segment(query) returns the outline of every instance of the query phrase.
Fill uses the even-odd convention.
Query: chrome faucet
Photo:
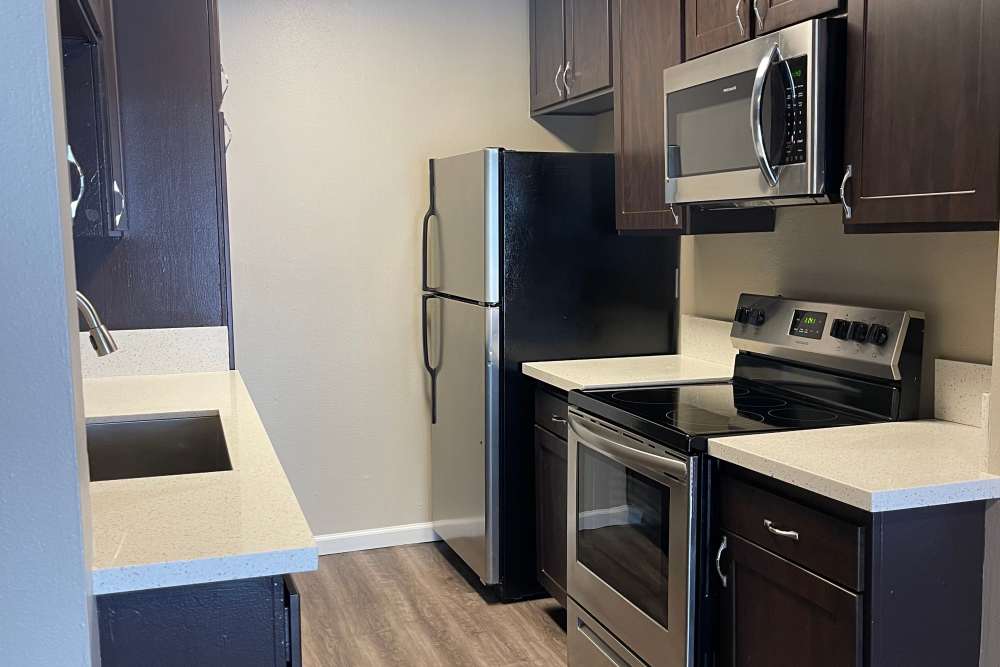
[[[95,308],[88,298],[79,291],[75,291],[78,309],[84,319],[89,330],[89,338],[98,356],[106,356],[118,350],[118,346],[107,328],[102,322]]]

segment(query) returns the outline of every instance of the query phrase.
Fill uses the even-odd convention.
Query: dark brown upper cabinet
[[[795,24],[841,8],[841,0],[685,0],[686,23],[686,58],[691,59],[736,44],[756,36]]]
[[[844,214],[847,231],[910,231],[928,225],[949,230],[998,222],[998,180],[1000,176],[1000,80],[994,68],[1000,60],[1000,3],[996,0],[961,0],[915,3],[904,0],[852,0],[848,13],[848,52]]]
[[[786,27],[805,20],[830,12],[837,10],[842,6],[840,0],[751,0],[754,30],[754,35],[759,35]]]
[[[118,88],[118,75],[112,0],[61,0],[60,5],[60,20],[62,28],[63,72],[66,112],[69,172],[73,202],[73,235],[78,238],[119,237],[127,228],[126,204]]]
[[[682,61],[681,0],[616,0],[614,41],[616,93],[614,116],[616,167],[616,202],[617,228],[622,231],[677,230],[681,228],[680,215],[675,216],[665,203],[664,192],[665,175],[663,101],[663,70]]]
[[[750,12],[752,0],[685,0],[686,56],[689,59],[736,44],[749,39],[751,35]]]
[[[533,114],[587,115],[606,112],[612,108],[611,11],[610,0],[530,0],[531,85],[531,110]]]

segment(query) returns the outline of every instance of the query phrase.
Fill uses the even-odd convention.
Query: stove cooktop
[[[818,428],[869,423],[876,420],[806,402],[784,394],[772,393],[745,382],[734,381],[723,383],[580,391],[570,392],[570,403],[595,416],[601,417],[639,434],[688,451],[703,450],[708,437],[785,430]]]

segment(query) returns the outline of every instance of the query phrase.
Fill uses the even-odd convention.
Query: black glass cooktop
[[[689,449],[697,449],[697,443],[683,442],[711,436],[795,429],[818,428],[866,423],[871,421],[851,414],[808,403],[787,395],[768,392],[748,383],[715,383],[707,384],[640,388],[599,390],[571,393],[570,402],[595,416],[602,417],[648,437],[676,446],[680,443]]]

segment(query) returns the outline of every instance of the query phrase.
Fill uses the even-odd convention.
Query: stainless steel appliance
[[[838,194],[841,155],[838,120],[842,118],[843,21],[839,19],[815,19],[672,67],[664,70],[665,120],[666,202],[672,204],[700,204],[706,208],[789,205],[833,202]]]
[[[731,382],[570,392],[569,422],[567,554],[569,598],[568,635],[569,663],[575,667],[638,665],[663,666],[714,665],[711,638],[713,603],[719,584],[709,543],[713,529],[712,488],[717,463],[705,455],[709,437],[844,426],[917,417],[924,322],[922,313],[842,306],[743,294],[734,317],[732,341],[739,350]]]
[[[666,353],[675,349],[677,239],[621,237],[615,233],[613,155],[596,154],[534,153],[489,149],[430,162],[430,207],[423,226],[423,305],[424,363],[430,379],[431,424],[431,512],[435,530],[485,584],[498,586],[502,599],[515,599],[540,592],[535,570],[532,425],[533,385],[520,372],[523,361]]]

